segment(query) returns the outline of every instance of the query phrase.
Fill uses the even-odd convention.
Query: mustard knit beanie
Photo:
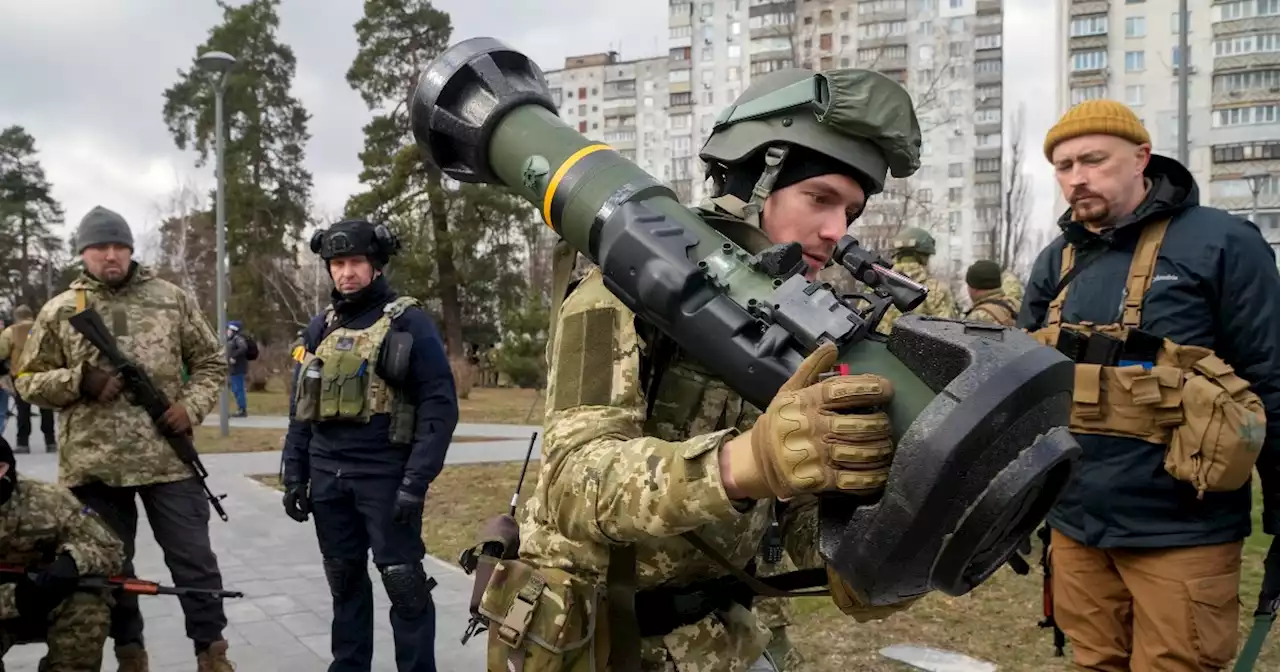
[[[1044,154],[1051,163],[1053,149],[1063,141],[1086,135],[1100,134],[1116,136],[1130,141],[1136,144],[1150,144],[1150,136],[1142,123],[1128,106],[1112,100],[1095,99],[1083,102],[1070,108],[1048,132],[1044,142]]]

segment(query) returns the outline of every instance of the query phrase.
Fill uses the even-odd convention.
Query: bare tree
[[[1026,148],[1024,106],[1020,104],[1007,127],[1010,139],[1008,160],[1004,164],[1003,188],[1001,216],[990,230],[992,251],[996,261],[1003,268],[1021,276],[1025,261],[1024,254],[1028,245],[1028,228],[1033,202],[1033,196],[1030,183],[1024,169]]]

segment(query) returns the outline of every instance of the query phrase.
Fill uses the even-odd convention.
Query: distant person
[[[973,263],[966,273],[965,281],[972,306],[965,316],[967,320],[986,322],[1011,327],[1015,325],[1020,306],[1018,300],[1006,295],[1000,266],[992,260],[981,260]]]
[[[367,566],[370,550],[390,603],[389,617],[399,672],[435,672],[436,611],[431,592],[436,582],[423,569],[425,549],[421,536],[424,501],[431,483],[441,471],[459,414],[455,383],[436,325],[414,298],[398,296],[382,272],[400,244],[386,227],[362,220],[345,220],[315,234],[310,248],[322,258],[333,282],[332,304],[309,323],[295,373],[297,386],[284,453],[285,514],[302,523],[313,513],[325,573],[333,598],[331,672],[369,670],[374,649],[373,594]]]
[[[0,332],[0,359],[6,360],[8,369],[12,370],[14,365],[21,357],[32,326],[34,322],[32,309],[25,305],[19,305],[14,311],[15,323]],[[14,393],[14,403],[17,413],[17,431],[15,453],[25,454],[30,452],[29,444],[32,408],[19,394]],[[41,419],[41,427],[47,453],[57,452],[54,410],[47,408],[38,408]],[[6,391],[4,407],[6,418],[8,407],[8,394]],[[0,425],[1,432],[4,425]]]
[[[171,402],[160,422],[166,433],[191,434],[215,404],[228,370],[218,337],[192,296],[132,259],[134,241],[131,230],[121,214],[97,206],[81,220],[75,238],[84,269],[65,292],[53,298],[40,311],[17,366],[16,386],[20,395],[34,404],[59,409],[62,438],[58,480],[103,518],[125,545],[125,573],[131,575],[139,517],[135,501],[141,499],[149,524],[177,587],[222,589],[222,578],[209,536],[210,509],[202,487],[174,451],[150,416],[124,396],[121,377],[106,367],[100,354],[69,323],[70,316],[89,307],[101,315],[123,354],[144,369]],[[224,634],[228,621],[220,599],[193,595],[181,598],[187,636],[193,641],[198,672],[234,672]],[[143,640],[144,621],[136,595],[118,595],[111,616],[111,632],[120,672],[146,672],[150,666]],[[184,362],[190,375],[184,384],[179,376]]]
[[[936,252],[936,242],[932,235],[919,227],[911,227],[900,232],[892,241],[893,270],[925,286],[929,290],[926,299],[911,314],[951,319],[959,317],[959,310],[952,291],[944,281],[934,277],[929,270],[929,261]],[[890,333],[893,325],[903,313],[891,305],[877,326],[877,332],[886,335]]]
[[[248,373],[249,353],[249,346],[247,338],[241,333],[242,327],[241,322],[232,320],[228,323],[227,332],[227,353],[229,370],[228,383],[237,404],[237,411],[234,417],[247,417],[247,404],[245,380]]]

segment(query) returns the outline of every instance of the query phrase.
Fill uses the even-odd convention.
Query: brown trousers
[[[1239,586],[1243,541],[1216,545],[1161,549],[1102,549],[1086,546],[1053,529],[1050,545],[1055,620],[1071,642],[1076,666],[1100,672],[1196,672],[1224,669],[1235,655],[1238,640]]]

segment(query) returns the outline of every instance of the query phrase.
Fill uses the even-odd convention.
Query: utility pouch
[[[520,560],[503,560],[497,562],[479,606],[479,613],[489,621],[488,671],[497,672],[512,670],[527,672],[577,672],[605,668],[603,664],[596,666],[591,657],[599,655],[589,646],[594,640],[600,603],[599,590],[561,570],[535,568]]]
[[[298,378],[295,382],[294,419],[304,421],[316,421],[320,419],[320,401],[322,388],[323,366],[323,361],[311,353],[306,353],[300,363],[298,374]]]
[[[321,420],[339,419],[361,419],[364,415],[368,394],[369,379],[367,359],[351,352],[340,351],[334,359],[324,368],[320,409]]]
[[[1139,364],[1121,367],[1096,364],[1077,364],[1070,425],[1071,432],[1138,438],[1160,444],[1168,443],[1172,431],[1182,420],[1181,369],[1168,366],[1155,366],[1148,368]]]
[[[416,406],[405,399],[398,392],[393,394],[393,398],[390,417],[389,436],[390,442],[395,445],[407,445],[411,443],[414,437],[416,426]]]
[[[1200,499],[1207,492],[1224,492],[1237,490],[1248,483],[1266,435],[1266,414],[1261,400],[1250,388],[1250,384],[1235,374],[1233,368],[1215,355],[1210,355],[1196,362],[1185,376],[1182,393],[1184,421],[1174,433],[1166,454],[1165,469],[1171,475],[1194,486]]]

